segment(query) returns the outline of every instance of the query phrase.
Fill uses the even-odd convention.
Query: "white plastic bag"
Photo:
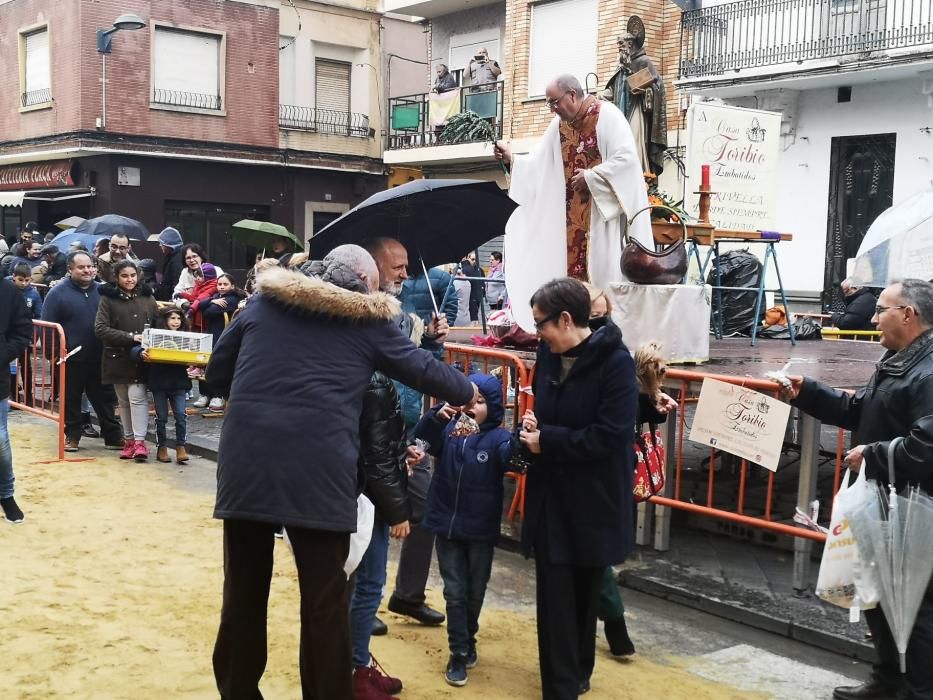
[[[853,574],[857,598],[851,607],[857,607],[863,610],[874,608],[879,603],[881,594],[881,581],[876,569],[870,563],[863,563],[861,556],[857,554],[853,562]],[[863,461],[855,480],[844,493],[840,494],[843,512],[847,514],[862,506],[867,501],[872,501],[878,498],[876,482],[867,480],[865,462]]]
[[[351,534],[349,554],[344,566],[344,570],[348,578],[357,568],[370,543],[373,531],[375,511],[373,503],[364,495],[360,494],[357,503],[357,531]]]
[[[360,494],[357,501],[357,530],[350,537],[350,545],[348,557],[343,567],[348,579],[357,568],[370,543],[374,526],[375,508],[371,501],[364,495]],[[292,549],[287,527],[284,532],[284,538],[288,546]]]
[[[850,484],[851,472],[847,470],[833,505],[830,527],[825,544],[815,592],[821,599],[844,608],[865,609],[874,607],[878,601],[877,581],[860,566],[857,545],[845,513],[862,499],[875,497],[865,479],[863,466],[856,479]]]

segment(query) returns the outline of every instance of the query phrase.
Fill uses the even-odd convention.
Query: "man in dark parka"
[[[343,567],[357,519],[357,468],[361,406],[373,372],[377,370],[455,405],[471,403],[476,390],[464,376],[413,345],[392,321],[399,312],[399,302],[386,294],[353,292],[296,271],[277,267],[258,275],[259,293],[224,332],[213,351],[206,376],[229,396],[218,454],[218,483],[214,516],[224,520],[224,602],[214,656],[215,677],[222,699],[261,698],[258,686],[266,663],[266,619],[276,528],[284,523],[293,547],[301,590],[301,673],[303,697],[352,700],[348,586]],[[371,256],[356,245],[336,247],[324,260],[340,261],[375,291],[380,276]]]

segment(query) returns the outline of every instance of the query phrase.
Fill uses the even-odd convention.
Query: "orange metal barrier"
[[[511,430],[517,428],[526,409],[533,408],[533,396],[529,393],[531,373],[522,359],[514,353],[497,349],[447,343],[445,349],[448,364],[461,363],[463,371],[468,374],[475,370],[486,374],[501,372],[504,405],[506,409],[506,419],[511,412]],[[510,521],[517,512],[522,519],[524,515],[525,474],[517,472],[507,472],[506,476],[515,480],[516,488],[508,513]]]
[[[705,487],[705,499],[684,498],[683,461],[687,404],[698,402],[699,389],[704,379],[709,378],[735,385],[742,386],[779,398],[781,386],[769,380],[718,375],[669,368],[664,383],[665,389],[677,396],[679,421],[675,445],[668,445],[668,450],[674,448],[673,479],[666,487],[664,495],[650,498],[652,503],[732,522],[789,536],[819,541],[825,541],[825,535],[790,524],[775,521],[772,516],[775,497],[775,472],[767,471],[767,484],[763,497],[750,506],[746,488],[749,474],[749,461],[739,458],[739,472],[737,488],[726,502],[716,502],[715,490],[716,480],[716,449],[710,449],[710,465]],[[836,472],[834,493],[838,490],[839,470],[841,462],[842,436],[841,432],[837,448]],[[801,462],[806,450],[801,446]]]
[[[58,460],[64,460],[65,382],[65,358],[67,354],[65,336],[62,327],[58,324],[33,320],[33,340],[18,361],[14,388],[11,394],[10,405],[16,408],[57,422],[59,435]]]

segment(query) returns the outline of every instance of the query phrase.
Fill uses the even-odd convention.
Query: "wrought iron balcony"
[[[805,61],[850,56],[876,51],[929,47],[933,52],[933,0],[742,0],[684,12],[681,23],[681,79],[721,75],[745,69],[801,63]]]
[[[44,104],[52,102],[51,88],[23,92],[21,98],[22,106],[27,107]]]
[[[221,110],[221,97],[218,95],[198,93],[193,93],[160,89],[154,89],[153,94],[152,103],[210,110]]]
[[[447,118],[461,112],[471,111],[490,121],[498,138],[502,138],[504,82],[499,82],[464,87],[440,94],[424,93],[389,99],[389,128],[386,149],[390,150],[447,145],[441,138]]]
[[[374,132],[370,129],[368,116],[361,113],[345,112],[321,108],[287,105],[279,105],[279,124],[280,128],[312,131],[327,134],[362,137],[369,137],[374,136]]]

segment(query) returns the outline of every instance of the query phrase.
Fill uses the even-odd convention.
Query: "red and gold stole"
[[[578,192],[571,188],[570,181],[576,171],[590,169],[598,165],[602,162],[597,142],[596,127],[599,115],[601,102],[593,97],[588,97],[590,104],[584,108],[583,114],[574,122],[561,121],[559,132],[566,187],[567,269],[567,276],[588,282],[587,258],[591,213],[591,195],[587,192]]]

